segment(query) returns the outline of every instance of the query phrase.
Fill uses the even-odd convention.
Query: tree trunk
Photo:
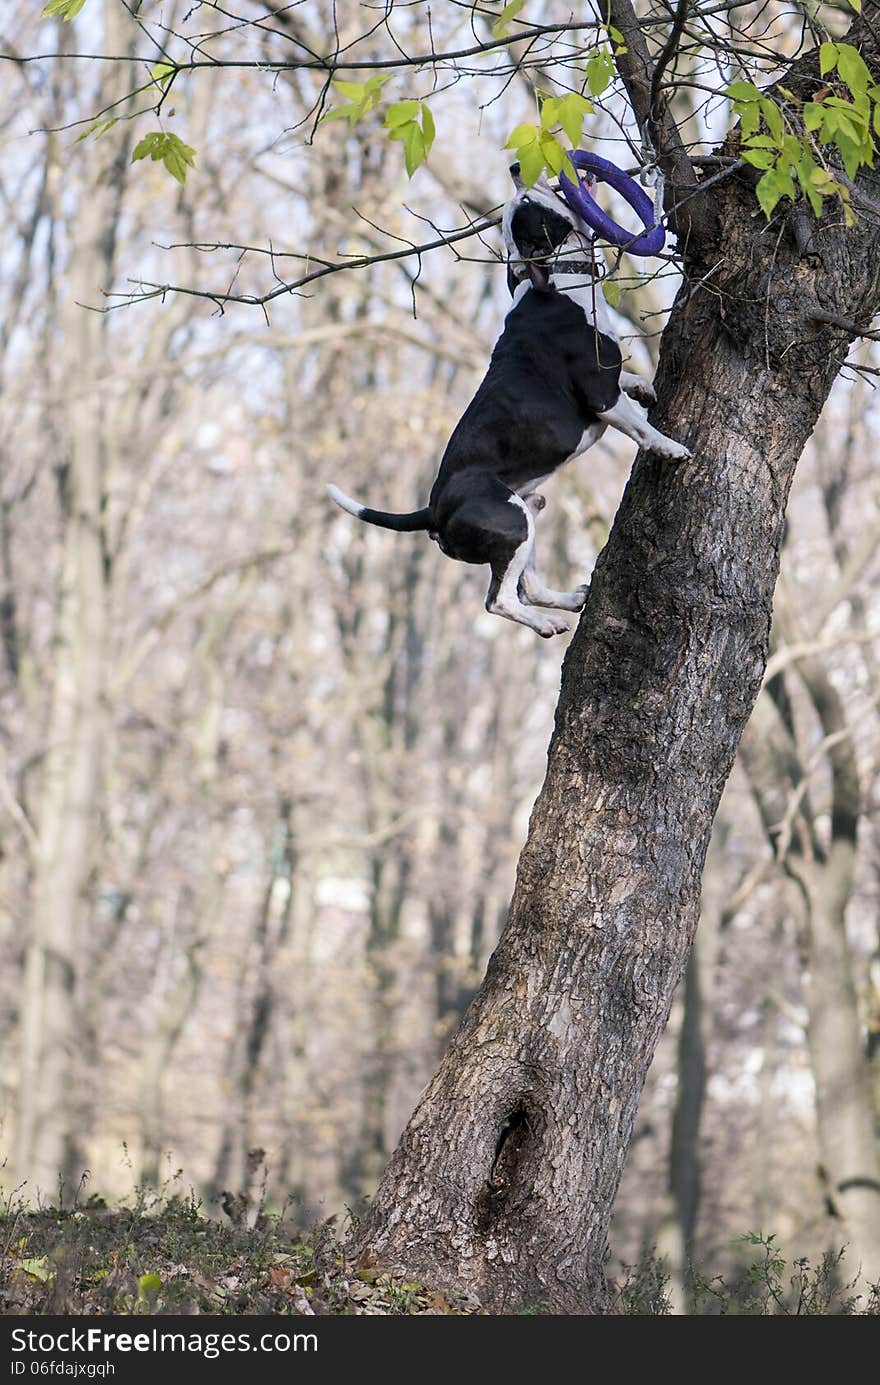
[[[844,231],[829,214],[815,233],[819,255],[801,259],[784,218],[765,225],[748,182],[734,177],[714,190],[703,240],[685,247],[685,280],[663,338],[653,423],[690,446],[695,460],[676,467],[640,454],[606,547],[596,565],[588,602],[567,655],[545,783],[535,806],[508,921],[480,991],[401,1139],[364,1224],[360,1244],[381,1262],[401,1264],[408,1275],[468,1287],[497,1312],[545,1303],[558,1312],[601,1313],[610,1307],[603,1268],[609,1219],[646,1072],[688,957],[699,910],[700,879],[714,814],[763,673],[787,495],[795,467],[847,350],[847,335],[814,322],[817,310],[862,319],[876,311],[878,234],[870,226]],[[697,282],[712,271],[712,293]]]
[[[92,146],[94,185],[71,223],[73,245],[67,277],[67,298],[62,310],[64,403],[68,448],[61,484],[64,535],[50,702],[39,814],[33,909],[25,971],[16,1152],[18,1176],[28,1180],[28,1192],[51,1198],[61,1179],[80,1176],[69,1160],[71,1125],[71,1060],[76,1045],[75,1002],[81,898],[89,875],[100,771],[107,622],[106,575],[103,528],[105,446],[99,382],[104,362],[106,319],[84,308],[111,276],[120,192],[127,163],[127,146],[116,141]],[[127,89],[128,64],[118,63],[101,90],[106,104]],[[112,5],[106,7],[107,33],[119,53],[131,35],[126,16],[120,27]]]
[[[708,968],[702,956],[702,943],[711,927],[703,913],[698,945],[695,941],[685,973],[682,1017],[677,1049],[677,1084],[669,1154],[669,1192],[670,1213],[658,1229],[656,1244],[657,1253],[664,1259],[669,1276],[666,1292],[672,1314],[687,1315],[689,1299],[689,1276],[701,1197],[700,1134],[706,1083],[706,1009],[704,992]]]
[[[880,1145],[846,927],[846,912],[853,890],[861,796],[857,759],[839,695],[817,659],[799,660],[798,671],[812,700],[830,748],[832,790],[830,843],[822,859],[812,858],[804,866],[808,963],[804,986],[809,1017],[808,1040],[815,1082],[818,1135],[829,1199],[843,1225],[843,1238],[849,1243],[849,1272],[861,1272],[868,1282],[880,1284]]]
[[[275,970],[277,956],[287,937],[292,903],[294,861],[291,800],[283,795],[277,806],[277,813],[267,853],[267,880],[242,968],[235,1036],[231,1044],[227,1066],[229,1076],[228,1097],[213,1181],[215,1192],[229,1191],[233,1195],[246,1194],[254,1171],[252,1149],[255,1120],[254,1097],[261,1074],[263,1056],[272,1027],[277,996]]]
[[[398,1043],[395,1024],[397,972],[393,950],[399,938],[402,913],[409,885],[409,865],[406,846],[396,848],[391,864],[382,861],[381,851],[377,851],[372,862],[373,885],[370,908],[370,924],[366,944],[366,966],[368,993],[370,1042],[362,1079],[362,1108],[358,1159],[348,1164],[348,1180],[357,1180],[354,1186],[358,1195],[370,1195],[382,1173],[387,1155],[387,1136],[388,1100],[398,1056]]]
[[[790,879],[792,915],[797,918],[805,972],[803,986],[808,1015],[807,1035],[816,1092],[817,1135],[821,1154],[821,1194],[840,1220],[840,1242],[848,1244],[848,1269],[875,1283],[880,1277],[880,1159],[870,1079],[846,927],[846,912],[853,889],[861,798],[857,759],[841,699],[817,658],[801,657],[795,666],[822,728],[831,772],[830,831],[826,842],[804,787],[814,749],[813,737],[799,754],[785,673],[773,680],[758,705],[743,744],[743,759],[768,837]],[[781,584],[776,619],[791,647],[802,641],[803,633]],[[801,796],[793,822],[789,804]]]
[[[161,1165],[165,1132],[162,1092],[162,1079],[185,1025],[195,1006],[202,978],[202,966],[198,956],[202,941],[196,938],[186,949],[181,971],[165,997],[155,1030],[144,1046],[139,1091],[138,1112],[142,1138],[139,1187],[159,1188],[162,1181]]]

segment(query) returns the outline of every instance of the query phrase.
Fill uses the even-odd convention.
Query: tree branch
[[[811,314],[813,320],[827,324],[847,332],[851,335],[874,341],[880,341],[880,332],[866,329],[850,319],[834,314],[818,310]]]
[[[349,270],[365,268],[378,263],[412,257],[477,236],[501,221],[500,215],[485,218],[462,230],[443,235],[431,241],[420,244],[410,244],[404,249],[357,257],[338,262],[321,262],[321,267],[289,283],[283,283],[265,294],[236,294],[195,289],[180,285],[157,285],[144,282],[145,291],[105,291],[103,296],[125,299],[106,307],[91,310],[105,313],[139,302],[144,302],[174,294],[208,299],[220,306],[230,302],[263,307],[271,301],[283,295],[293,293],[309,284],[333,274]],[[313,263],[317,257],[303,252],[297,257]]]
[[[685,193],[699,193],[698,179],[676,125],[659,95],[663,74],[674,54],[687,12],[688,0],[680,0],[672,28],[657,65],[652,62],[645,37],[630,0],[609,0],[609,19],[624,37],[625,49],[616,55],[617,68],[625,86],[643,138],[653,146],[659,166],[668,180],[665,202],[672,226],[680,240],[705,237],[709,227],[708,211],[702,198],[688,199],[687,211],[672,209]]]
[[[444,52],[432,52],[386,59],[346,59],[341,57],[317,55],[308,59],[264,60],[243,60],[206,58],[174,64],[176,72],[209,68],[258,69],[268,72],[308,69],[331,73],[339,71],[374,71],[439,65],[509,47],[526,40],[565,33],[599,29],[603,25],[595,19],[558,24],[535,25],[511,35],[491,38],[466,48]],[[133,61],[130,57],[80,53],[55,52],[29,55],[0,52],[0,59],[20,64],[64,58],[85,59],[114,62]],[[152,65],[155,57],[134,59]]]
[[[650,107],[652,118],[656,118],[660,109],[661,89],[662,81],[667,67],[674,57],[689,13],[689,0],[678,0],[674,21],[666,42],[657,60],[651,82]]]

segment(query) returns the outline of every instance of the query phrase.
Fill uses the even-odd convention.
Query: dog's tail
[[[327,489],[331,498],[339,507],[363,521],[374,525],[401,532],[428,530],[432,524],[431,510],[427,507],[408,513],[393,513],[378,511],[367,507],[347,496],[334,485],[328,485]]]

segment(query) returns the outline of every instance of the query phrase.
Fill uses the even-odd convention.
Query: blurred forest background
[[[31,1198],[125,1197],[139,1187],[196,1193],[214,1210],[226,1191],[284,1206],[304,1224],[342,1212],[370,1191],[496,943],[547,748],[565,639],[548,642],[482,612],[486,572],[451,563],[421,536],[395,536],[358,525],[327,502],[326,481],[391,510],[423,504],[446,439],[479,381],[509,302],[497,229],[448,249],[335,275],[260,309],[176,295],[103,312],[106,292],[174,281],[207,291],[264,293],[303,266],[282,254],[337,256],[396,250],[497,208],[507,195],[505,136],[532,112],[536,67],[452,85],[433,102],[439,143],[410,185],[399,150],[370,127],[303,126],[322,83],[318,73],[206,72],[176,87],[168,122],[198,153],[184,188],[154,162],[129,163],[150,115],[77,143],[82,121],[144,80],[144,64],[77,62],[60,57],[1,65],[3,272],[0,278],[0,897],[3,1187]],[[761,1228],[801,1254],[843,1239],[825,1177],[836,1139],[876,1138],[880,1093],[880,691],[876,349],[867,342],[841,377],[801,465],[793,494],[768,677],[718,814],[696,951],[647,1085],[613,1226],[612,1267],[656,1243],[679,1272],[689,1254],[715,1272],[736,1262],[732,1237]],[[547,579],[568,588],[591,572],[634,458],[633,445],[614,432],[551,485],[539,528]],[[42,20],[21,0],[0,21],[5,54],[96,52],[158,56],[122,3],[92,0],[73,26]],[[275,14],[271,27],[237,29],[233,12],[211,51],[265,59],[305,32],[317,52],[332,50],[331,4],[316,0]],[[634,261],[617,320],[632,367],[650,373],[676,278],[671,266],[644,283]],[[431,39],[445,50],[474,39],[468,6],[434,5]],[[217,11],[169,2],[161,18],[188,35],[220,26]],[[591,127],[592,146],[627,161],[612,117]],[[397,15],[416,47],[428,45],[425,8]],[[364,32],[364,6],[338,9],[343,39]],[[565,20],[569,7],[547,0],[545,17]]]

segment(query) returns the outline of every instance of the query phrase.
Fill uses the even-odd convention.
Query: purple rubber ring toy
[[[591,196],[580,179],[575,183],[561,171],[559,175],[560,187],[569,206],[606,240],[634,254],[649,256],[659,254],[665,242],[664,226],[655,224],[654,208],[649,198],[637,183],[610,161],[585,151],[569,151],[569,157],[577,170],[584,170],[600,181],[606,182],[618,191],[638,215],[645,229],[640,234],[625,230],[609,217]]]

